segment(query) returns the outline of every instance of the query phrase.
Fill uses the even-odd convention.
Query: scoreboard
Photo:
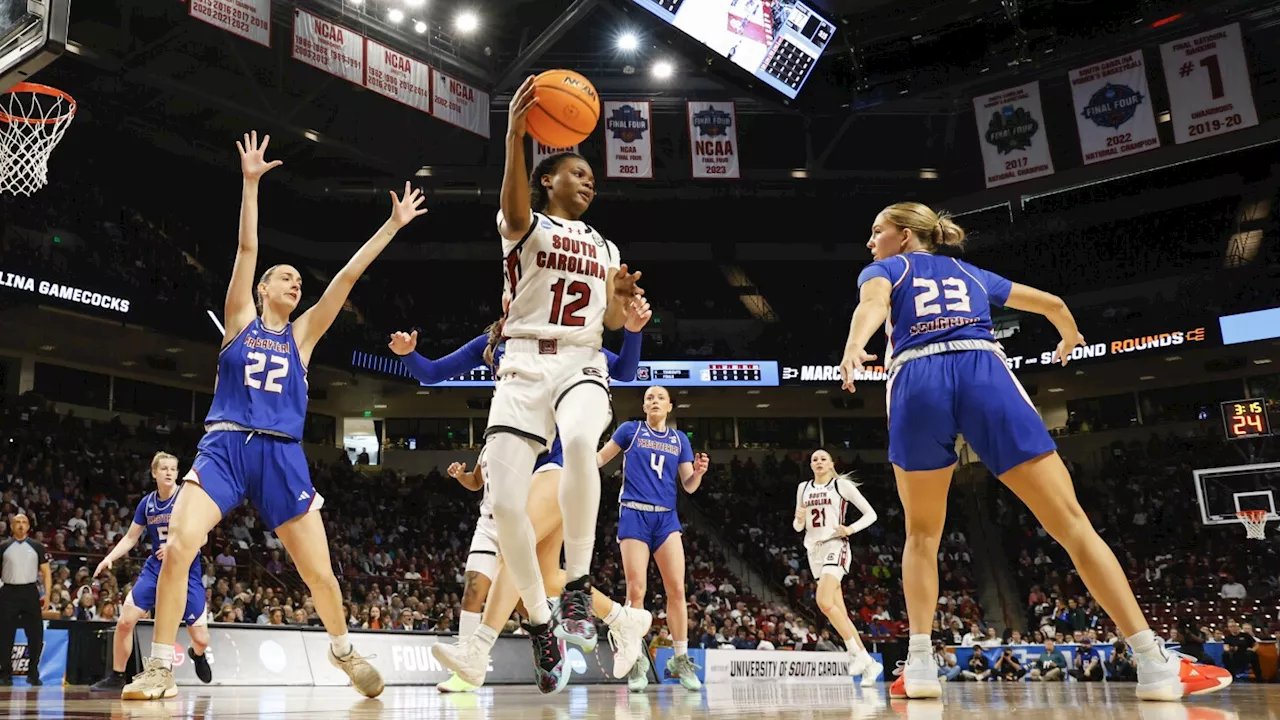
[[[1226,439],[1243,439],[1267,436],[1272,434],[1269,422],[1266,398],[1252,398],[1224,402],[1220,403]]]

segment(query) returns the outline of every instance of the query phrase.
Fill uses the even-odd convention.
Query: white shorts
[[[500,364],[485,437],[501,432],[509,432],[541,444],[547,450],[556,436],[555,410],[568,392],[583,385],[596,386],[578,391],[596,393],[602,406],[611,409],[607,360],[599,350],[583,346],[558,346],[552,341],[515,338],[506,341],[505,352]]]
[[[816,580],[823,575],[830,575],[841,581],[850,569],[851,555],[847,539],[842,538],[825,541],[814,546],[808,553],[808,557],[811,575]]]
[[[482,515],[479,519],[473,536],[464,572],[476,572],[486,576],[492,581],[496,578],[497,562],[500,555],[496,525],[491,515]]]

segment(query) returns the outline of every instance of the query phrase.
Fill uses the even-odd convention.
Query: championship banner
[[[364,85],[364,64],[365,38],[356,32],[295,8],[292,57],[305,63],[357,84]]]
[[[646,101],[622,102],[607,100],[604,104],[606,170],[607,178],[638,178],[649,179],[653,177],[653,159],[651,125],[652,116],[650,103]]]
[[[431,107],[430,76],[430,67],[421,61],[395,51],[370,39],[366,39],[366,61],[365,86],[378,93],[429,114]]]
[[[189,15],[231,33],[270,48],[271,0],[189,0]]]
[[[715,178],[740,179],[735,103],[729,102],[689,101],[687,105],[692,169],[692,177],[696,179]]]
[[[42,621],[44,625],[43,636],[43,644],[38,673],[42,683],[49,685],[62,685],[66,672],[69,642],[69,631],[65,629],[49,629],[47,621]],[[10,667],[14,684],[20,686],[28,685],[26,679],[30,665],[28,641],[24,630],[16,629]]]
[[[1038,80],[1024,85],[975,98],[974,105],[985,170],[986,187],[990,188],[1054,174],[1054,168],[1046,138]]]
[[[486,138],[490,137],[489,98],[488,93],[456,80],[433,68],[432,73],[432,114],[438,118]]]
[[[1251,88],[1249,70],[1244,52],[1239,23],[1200,33],[1161,45],[1161,53],[1170,99],[1175,142],[1181,144],[1257,125],[1258,119]]]
[[[1151,105],[1143,53],[1139,50],[1071,71],[1069,75],[1076,114],[1076,119],[1084,163],[1089,164],[1143,152],[1160,146],[1154,113]]]
[[[530,135],[532,146],[531,161],[532,159],[532,167],[537,167],[538,164],[548,157],[564,152],[568,152],[579,153],[579,146],[575,145],[568,147],[553,147],[545,145]]]

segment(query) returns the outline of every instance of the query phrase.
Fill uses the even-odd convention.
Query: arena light
[[[1056,388],[1047,388],[1048,392],[1053,393],[1059,393],[1064,392],[1064,389],[1059,387],[1054,387]]]
[[[770,403],[759,403],[755,405],[757,409],[765,409],[770,407]]]
[[[653,65],[652,74],[659,79],[666,79],[671,77],[674,73],[674,64],[667,60],[660,60]]]
[[[479,25],[479,19],[477,14],[473,11],[467,10],[459,13],[455,19],[455,27],[459,32],[466,33],[471,33],[478,29]]]
[[[687,409],[691,408],[691,404],[687,403],[681,403],[677,405],[677,409]]]
[[[391,8],[387,14],[388,21],[394,24],[401,22],[404,18],[404,11],[398,8]]]
[[[425,5],[425,0],[405,0],[405,6],[412,8],[419,8]]]
[[[385,404],[375,404],[374,407],[376,409],[387,409],[387,405]]]
[[[121,362],[122,366],[129,367],[136,365],[136,361],[130,360],[126,360]]]
[[[1179,361],[1182,360],[1182,357],[1178,355],[1169,356],[1165,358],[1164,357],[1164,361],[1169,362]]]
[[[1149,375],[1144,375],[1139,378],[1139,379],[1143,381],[1147,381],[1156,379],[1155,378],[1155,376]]]
[[[196,377],[196,373],[190,372],[186,372],[181,374],[181,377],[186,378],[192,378]]]
[[[1252,360],[1253,364],[1258,365],[1262,365],[1271,364],[1272,360],[1269,358],[1259,358]]]
[[[621,34],[617,39],[617,48],[622,51],[627,52],[635,51],[638,47],[639,41],[636,34],[628,31]]]
[[[415,21],[414,28],[415,32],[419,34],[424,34],[427,30],[427,24],[423,21],[419,20]]]

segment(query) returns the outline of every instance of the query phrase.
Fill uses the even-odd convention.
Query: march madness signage
[[[978,97],[973,100],[984,164],[986,187],[990,188],[1054,174],[1054,168],[1047,143],[1038,80],[1027,84]]]
[[[307,64],[357,84],[363,85],[365,73],[365,37],[349,29],[295,8],[292,57]]]
[[[271,0],[189,0],[188,7],[190,16],[264,46],[270,47],[271,9]]]
[[[579,146],[575,145],[566,147],[554,147],[545,145],[530,135],[532,146],[531,161],[534,168],[545,159],[553,155],[566,152],[579,153]]]
[[[1170,99],[1170,112],[1176,143],[1181,144],[1258,125],[1258,119],[1239,24],[1232,24],[1161,45],[1161,57]]]
[[[714,102],[692,101],[687,103],[692,169],[692,177],[696,179],[715,178],[740,179],[739,148],[737,129],[736,110],[733,102]]]
[[[490,99],[488,93],[453,78],[433,68],[432,73],[432,114],[442,120],[487,138],[490,136]]]
[[[431,107],[430,76],[431,68],[421,61],[393,50],[372,40],[366,40],[366,61],[365,86],[378,93],[429,114]]]
[[[1080,68],[1069,72],[1083,159],[1088,164],[1139,153],[1161,147],[1148,87],[1143,53],[1138,50],[1133,52]]]
[[[605,101],[604,106],[606,165],[607,176],[613,178],[629,178],[648,179],[653,177],[652,120],[651,104],[647,101]]]

